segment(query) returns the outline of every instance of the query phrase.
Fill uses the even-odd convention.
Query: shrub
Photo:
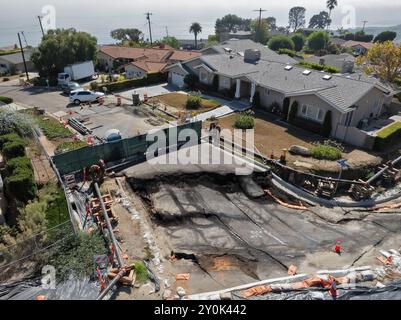
[[[35,86],[43,87],[47,87],[47,83],[46,78],[39,78],[37,77],[30,80],[30,82]],[[49,87],[50,86],[54,87],[58,85],[58,82],[57,78],[50,78],[48,79],[49,83]]]
[[[92,81],[90,84],[90,85],[91,90],[97,90],[99,86],[97,82],[96,81]]]
[[[6,134],[15,132],[22,136],[30,136],[32,133],[32,122],[31,118],[27,115],[23,113],[9,110],[0,111],[0,134]]]
[[[299,64],[308,68],[320,71],[325,71],[329,73],[341,73],[341,70],[338,68],[331,66],[326,65],[322,65],[315,63],[304,61],[300,61]]]
[[[75,140],[77,141],[72,141],[64,142],[58,145],[55,151],[55,153],[62,153],[74,150],[87,146],[87,144],[85,141],[79,140]]]
[[[3,145],[2,152],[4,156],[8,159],[19,157],[21,157],[25,155],[25,146],[22,140],[13,140],[15,141],[11,141],[7,142]]]
[[[323,31],[316,31],[318,32],[314,32],[308,36],[307,40],[308,44],[308,47],[312,50],[316,52],[317,51],[324,49],[329,41],[329,36],[327,32]]]
[[[260,94],[258,91],[256,91],[253,98],[252,105],[255,108],[259,108],[261,107],[261,103]]]
[[[100,91],[104,91],[104,88],[109,92],[121,91],[122,90],[141,87],[153,84],[161,83],[167,81],[167,74],[155,73],[150,73],[145,77],[141,78],[131,79],[105,84],[99,84],[98,89]]]
[[[4,77],[3,80],[3,82],[7,82],[11,80],[7,77]]]
[[[184,82],[191,90],[195,88],[196,85],[199,81],[199,79],[197,75],[191,74],[189,74],[184,77]]]
[[[329,137],[331,133],[332,127],[332,123],[331,112],[332,111],[328,110],[325,115],[322,127],[321,134],[322,136]]]
[[[24,166],[18,166],[5,180],[5,184],[7,192],[11,193],[14,197],[23,202],[26,203],[34,198],[36,194],[36,186],[34,182],[34,175],[32,169]]]
[[[136,276],[136,280],[140,283],[145,283],[148,281],[149,277],[148,271],[145,265],[142,261],[135,261],[134,264]]]
[[[338,147],[331,145],[329,141],[325,141],[324,144],[318,143],[314,144],[314,145],[311,149],[311,154],[313,158],[321,160],[329,160],[333,161],[341,159],[342,155],[341,151]]]
[[[293,50],[288,49],[284,48],[282,48],[278,50],[278,53],[281,54],[286,54],[291,57],[295,57],[297,55],[295,51]]]
[[[291,107],[290,111],[288,115],[288,119],[289,123],[293,123],[297,115],[298,111],[298,102],[296,101],[294,101]]]
[[[279,49],[283,49],[283,48],[291,50],[294,50],[295,46],[293,42],[289,37],[282,35],[276,35],[278,36],[274,36],[269,40],[268,45],[271,50],[278,51]]]
[[[12,173],[20,167],[25,168],[32,170],[32,165],[30,159],[25,156],[21,156],[23,157],[19,157],[13,158],[7,161],[6,166],[6,168],[7,172]]]
[[[213,90],[217,92],[219,88],[219,79],[218,75],[214,75],[212,84]]]
[[[188,95],[186,104],[186,108],[189,109],[198,109],[200,107],[202,102],[202,98],[201,97],[192,95]]]
[[[287,120],[288,116],[289,108],[290,99],[289,98],[285,98],[283,102],[283,106],[282,117],[283,120]]]
[[[401,122],[394,122],[394,123],[378,131],[375,140],[374,148],[377,150],[383,150],[387,147],[396,142],[401,136]]]
[[[0,97],[0,102],[2,102],[6,104],[9,104],[13,102],[13,99],[9,97],[1,96]]]
[[[239,129],[244,129],[242,130],[250,129],[254,128],[254,115],[252,111],[248,110],[248,111],[241,112],[241,113],[237,115],[235,119],[234,126]]]
[[[294,44],[294,50],[297,51],[301,51],[305,43],[306,39],[304,35],[300,33],[295,33],[291,38]]]
[[[14,133],[8,133],[10,134],[5,134],[0,136],[0,149],[2,149],[4,144],[7,142],[14,141],[19,140],[17,141],[21,140],[20,136],[18,134]]]

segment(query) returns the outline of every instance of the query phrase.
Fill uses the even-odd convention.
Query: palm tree
[[[198,34],[202,32],[202,28],[200,24],[197,22],[193,22],[190,27],[189,32],[194,34],[195,40],[195,46],[196,50],[198,48],[197,43],[197,38]]]
[[[327,0],[327,1],[326,5],[329,10],[329,20],[330,18],[328,26],[329,28],[331,21],[331,13],[334,8],[338,5],[337,0]]]

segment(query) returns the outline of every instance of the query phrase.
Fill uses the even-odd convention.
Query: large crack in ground
[[[190,260],[211,279],[222,286],[232,282],[222,279],[217,273],[235,269],[253,279],[287,275],[288,266],[292,264],[300,264],[304,267],[312,266],[316,268],[336,268],[357,263],[366,255],[365,247],[375,248],[382,243],[387,230],[367,218],[369,214],[341,208],[337,210],[316,207],[305,210],[296,210],[280,206],[261,194],[253,184],[248,188],[246,183],[233,174],[211,172],[181,173],[170,172],[164,175],[159,173],[152,176],[127,178],[132,188],[142,199],[157,231],[161,231],[169,242],[170,249],[179,254],[182,259]],[[331,250],[333,246],[339,239],[347,248],[347,254],[339,260]],[[265,184],[259,189],[264,190]]]

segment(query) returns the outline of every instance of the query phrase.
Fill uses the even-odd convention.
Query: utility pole
[[[150,38],[150,43],[152,46],[152,34],[151,25],[150,16],[153,15],[152,13],[148,12],[146,14],[145,12],[146,18],[148,21],[149,30]]]
[[[166,32],[166,36],[169,37],[168,28],[168,26],[165,26]]]
[[[21,52],[23,60],[25,71],[27,79],[27,81],[29,80],[29,76],[28,74],[26,62],[23,48],[21,40],[20,33],[17,33],[18,37],[21,50]]]
[[[259,12],[258,30],[259,36],[258,34],[258,38],[260,37],[261,33],[261,26],[262,12],[264,12],[268,10],[263,10],[261,7],[260,9],[254,10],[252,11]],[[262,39],[258,39],[259,41]]]
[[[41,16],[37,16],[37,18],[38,18],[41,29],[42,34],[43,38],[45,35],[44,30],[42,24]]]
[[[362,32],[364,32],[366,24],[368,21],[366,20],[361,21],[363,22],[363,25]]]

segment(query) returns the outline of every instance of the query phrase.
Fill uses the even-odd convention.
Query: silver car
[[[86,90],[79,90],[77,91],[72,91],[70,94],[69,98],[70,102],[76,104],[74,105],[79,105],[83,102],[93,102],[98,101],[98,99],[105,96],[105,94],[101,92],[98,92]]]

